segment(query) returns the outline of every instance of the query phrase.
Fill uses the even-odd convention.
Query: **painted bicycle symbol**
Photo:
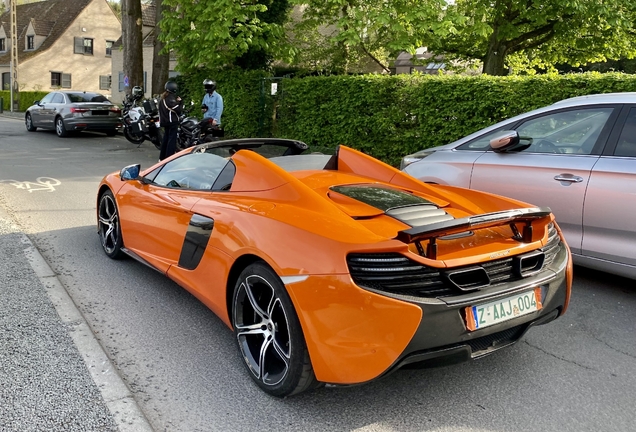
[[[62,182],[54,178],[46,177],[38,177],[35,182],[25,181],[24,182],[11,179],[1,180],[0,179],[0,183],[7,183],[17,188],[17,189],[28,190],[28,192],[39,191],[47,191],[51,192],[55,191],[55,186],[59,186]]]

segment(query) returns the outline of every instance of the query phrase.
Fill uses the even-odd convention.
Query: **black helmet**
[[[143,90],[141,86],[134,86],[131,91],[131,92],[133,96],[138,97],[143,95]]]
[[[172,81],[169,81],[165,83],[165,90],[170,93],[176,93],[178,89],[178,86],[176,82]]]
[[[203,84],[205,88],[208,93],[213,93],[216,88],[216,82],[212,80],[208,79],[204,79]]]

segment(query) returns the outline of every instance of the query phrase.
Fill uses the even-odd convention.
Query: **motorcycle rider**
[[[206,78],[203,83],[206,93],[203,98],[202,105],[207,107],[207,109],[203,109],[204,115],[204,119],[212,119],[212,125],[221,126],[221,116],[224,108],[222,96],[216,91],[216,82]]]
[[[160,124],[164,129],[164,135],[159,158],[160,161],[174,154],[176,150],[176,141],[180,115],[182,111],[182,99],[176,95],[178,90],[178,86],[176,82],[172,81],[167,81],[164,87],[166,89],[162,95],[159,110]]]

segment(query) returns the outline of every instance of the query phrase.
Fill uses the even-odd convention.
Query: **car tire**
[[[58,116],[55,120],[55,126],[56,134],[60,137],[66,137],[69,135],[68,131],[67,131],[62,118]]]
[[[107,131],[106,134],[108,137],[112,137],[116,135],[117,134],[117,130],[113,130],[111,131]]]
[[[27,113],[25,117],[25,123],[27,131],[31,132],[35,132],[37,129],[37,127],[33,125],[32,117],[30,113]]]
[[[232,323],[239,351],[250,376],[262,390],[275,397],[284,397],[299,393],[319,385],[316,380],[298,317],[285,287],[273,270],[263,263],[257,262],[244,269],[237,280],[233,293]]]
[[[109,189],[100,196],[98,207],[98,231],[103,250],[110,259],[123,259],[125,255],[122,250],[123,246],[123,241],[118,210],[114,196]]]

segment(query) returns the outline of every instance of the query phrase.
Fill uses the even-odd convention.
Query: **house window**
[[[27,38],[27,45],[26,49],[29,50],[34,50],[34,36],[32,35],[28,35]]]
[[[0,38],[0,52],[6,51],[6,39],[4,38]]]
[[[111,87],[111,75],[104,75],[99,77],[99,86],[100,90],[109,90]]]
[[[75,37],[74,40],[74,53],[76,54],[93,55],[93,39],[89,38]]]
[[[51,87],[61,87],[61,75],[63,75],[59,72],[51,72]]]
[[[113,41],[108,41],[107,39],[106,44],[106,56],[108,57],[112,56],[112,47],[114,43]]]
[[[51,72],[51,87],[71,88],[72,85],[71,74],[64,73],[58,72]]]
[[[93,39],[85,38],[84,39],[84,54],[87,54],[92,55],[93,53]]]

